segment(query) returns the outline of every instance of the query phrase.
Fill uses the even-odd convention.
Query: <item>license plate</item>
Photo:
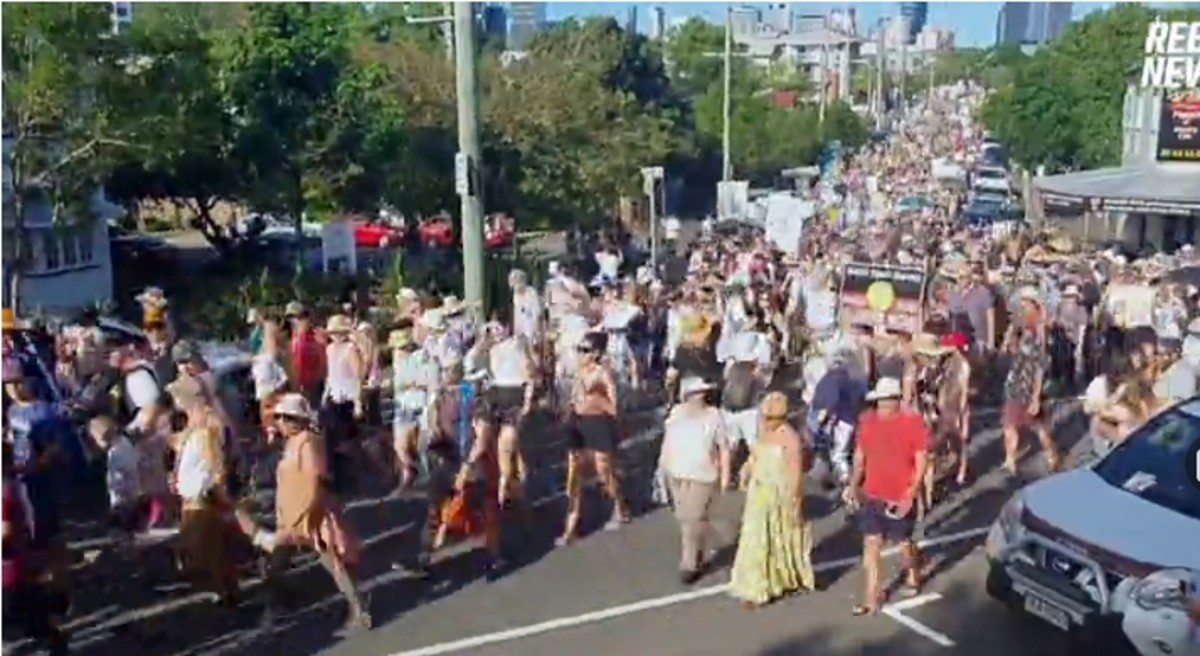
[[[1024,605],[1026,612],[1042,619],[1048,623],[1064,631],[1068,631],[1071,626],[1071,621],[1067,612],[1062,609],[1055,606],[1049,602],[1037,596],[1031,594],[1026,596]]]

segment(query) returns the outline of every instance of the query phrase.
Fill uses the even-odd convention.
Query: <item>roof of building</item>
[[[834,46],[849,43],[859,43],[863,41],[861,37],[841,31],[822,28],[818,28],[789,33],[754,35],[743,35],[738,37],[737,41],[753,50],[763,50],[772,49],[778,46],[811,47],[818,47],[822,45]]]
[[[1173,165],[1150,164],[1115,168],[1107,168],[1036,178],[1033,185],[1041,191],[1068,197],[1091,198],[1107,201],[1131,200],[1147,203],[1147,209],[1152,211],[1151,205],[1158,203],[1187,206],[1192,209],[1200,209],[1200,166],[1187,164]]]

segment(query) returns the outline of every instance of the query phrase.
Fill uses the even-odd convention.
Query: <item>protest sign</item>
[[[841,320],[846,325],[870,327],[882,326],[888,330],[913,334],[921,332],[924,318],[924,300],[927,284],[927,275],[923,268],[887,266],[862,263],[850,263],[844,269],[838,303]]]
[[[1143,326],[1152,326],[1154,322],[1154,313],[1156,297],[1156,289],[1150,285],[1114,284],[1109,287],[1104,307],[1106,311],[1112,318],[1115,325],[1123,329],[1127,329]]]

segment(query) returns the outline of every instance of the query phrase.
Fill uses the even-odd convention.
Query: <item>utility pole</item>
[[[732,180],[731,150],[731,114],[732,44],[732,6],[728,6],[726,14],[724,51],[723,94],[722,168],[722,180],[727,182]]]
[[[473,2],[455,2],[453,11],[459,151],[456,157],[456,184],[461,200],[462,251],[464,274],[464,298],[471,304],[478,320],[485,316],[482,205],[480,182],[480,146],[479,142],[475,39],[475,19]]]
[[[881,23],[879,31],[879,38],[877,58],[878,66],[876,72],[877,76],[876,85],[876,94],[877,102],[875,115],[876,117],[876,129],[881,130],[883,126],[883,117],[886,111],[886,103],[884,79],[884,72],[888,65],[887,58],[885,32]]]
[[[934,94],[935,80],[936,55],[931,57],[928,66],[929,70],[928,85],[928,94],[929,102],[932,103]]]
[[[823,135],[824,122],[825,118],[828,96],[828,50],[827,45],[823,43],[820,52],[819,91],[820,95],[819,102],[819,129]]]
[[[645,167],[641,169],[644,186],[643,190],[648,199],[649,205],[649,222],[651,246],[651,263],[657,277],[658,274],[658,217],[658,183],[664,179],[664,169],[660,166],[655,167]]]

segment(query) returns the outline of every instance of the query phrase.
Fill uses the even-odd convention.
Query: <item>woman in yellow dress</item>
[[[737,551],[728,592],[749,608],[755,608],[798,590],[813,590],[815,583],[811,561],[812,539],[811,524],[805,519],[803,502],[805,458],[801,436],[787,423],[788,403],[783,393],[773,392],[765,397],[760,406],[761,420],[759,439],[752,449],[746,499]]]

